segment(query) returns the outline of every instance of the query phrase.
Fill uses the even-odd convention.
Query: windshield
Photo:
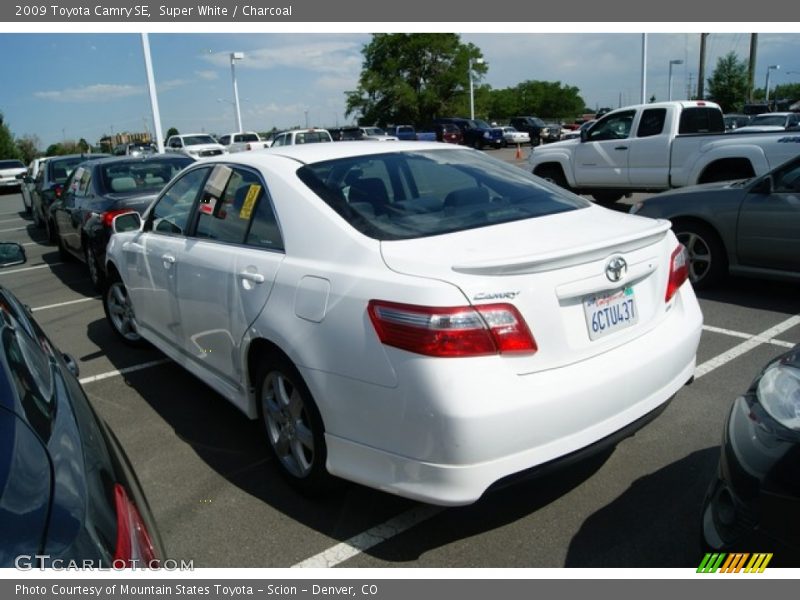
[[[366,127],[368,128],[364,128],[364,132],[368,135],[386,135],[385,131],[380,128],[376,127]]]
[[[482,227],[559,213],[589,206],[589,202],[548,183],[517,167],[472,151],[456,149],[378,154],[333,160],[304,166],[297,171],[298,178],[352,226],[362,233],[378,240],[411,239]]]
[[[786,116],[782,115],[766,115],[762,116],[755,116],[749,124],[755,126],[758,125],[765,125],[784,126],[786,120]]]
[[[472,121],[472,127],[476,128],[489,129],[490,129],[490,125],[484,121],[482,120],[476,119]]]

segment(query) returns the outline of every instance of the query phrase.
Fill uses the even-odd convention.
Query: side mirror
[[[129,212],[115,216],[112,222],[112,228],[115,233],[120,233],[132,231],[139,231],[142,227],[142,219],[138,212]]]
[[[23,247],[19,243],[7,242],[2,242],[0,245],[0,268],[23,264],[28,261]]]
[[[761,194],[767,195],[773,193],[773,180],[771,175],[762,178],[757,181],[750,189],[750,193]]]
[[[587,141],[588,139],[588,128],[586,129],[581,129],[580,132],[580,140],[582,143]]]

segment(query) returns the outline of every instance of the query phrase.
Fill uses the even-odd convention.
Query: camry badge
[[[606,265],[605,273],[608,279],[612,282],[619,282],[627,272],[627,263],[621,256],[617,256],[610,259]]]

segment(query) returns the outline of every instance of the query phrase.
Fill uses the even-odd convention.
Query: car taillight
[[[63,185],[59,184],[56,184],[53,189],[55,198],[55,199],[59,199],[63,191]]]
[[[537,345],[527,325],[515,307],[509,304],[492,304],[476,306],[450,307],[430,307],[373,300],[368,305],[369,316],[379,338],[384,344],[419,354],[440,357],[462,357],[509,353],[522,354],[534,354],[537,350]]]
[[[132,209],[122,209],[118,210],[113,210],[102,213],[102,223],[104,227],[111,228],[112,226],[113,220],[116,216],[127,213],[134,212]]]
[[[680,243],[673,252],[670,259],[670,270],[665,298],[665,302],[670,301],[684,282],[688,279],[689,263],[687,249]]]
[[[121,566],[124,562],[127,567],[157,566],[158,558],[153,543],[142,518],[134,503],[129,498],[123,486],[115,483],[114,490],[114,495],[117,523],[117,537],[113,560],[115,566]]]
[[[250,143],[247,143],[246,146],[246,150],[248,151],[252,150],[252,147]]]

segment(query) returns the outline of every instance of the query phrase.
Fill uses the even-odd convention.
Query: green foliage
[[[165,138],[167,139],[172,136],[175,135],[179,135],[179,133],[178,129],[174,127],[171,127],[167,130]]]
[[[423,127],[435,117],[448,115],[466,99],[468,104],[469,78],[469,61],[479,59],[481,55],[479,49],[471,44],[461,44],[458,34],[422,33],[418,34],[374,34],[371,42],[361,50],[364,58],[358,88],[347,93],[346,116],[357,115],[360,122],[380,125],[408,123]],[[487,69],[486,64],[473,62],[473,80],[477,82]]]
[[[51,144],[47,149],[44,156],[53,156],[82,153],[82,150],[78,142],[70,140],[53,144]]]
[[[38,137],[34,135],[30,137],[26,135],[16,140],[17,147],[22,157],[23,162],[27,164],[40,155],[39,146],[40,142]]]
[[[741,110],[748,95],[748,71],[746,61],[740,60],[734,52],[730,52],[724,56],[719,58],[715,69],[712,75],[708,80],[708,91],[711,98],[721,106],[723,112],[736,112]]]
[[[0,112],[0,159],[22,159],[22,156],[15,142],[14,137],[4,120]]]

